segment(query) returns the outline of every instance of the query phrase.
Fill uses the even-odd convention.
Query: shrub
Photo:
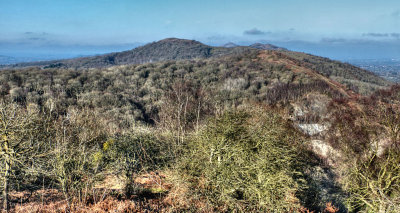
[[[133,182],[136,174],[149,169],[154,171],[165,165],[171,159],[167,143],[162,142],[158,138],[154,136],[154,133],[146,130],[142,131],[133,131],[127,134],[121,135],[106,141],[103,145],[103,160],[110,168],[113,171],[123,178],[125,182],[125,192],[128,197],[132,194],[134,189]]]
[[[358,161],[350,171],[350,172],[346,177],[346,188],[350,194],[348,201],[349,209],[354,211],[377,212],[400,212],[400,206],[400,151],[391,149],[387,151],[384,155],[379,157],[373,154],[368,157],[366,161]]]
[[[251,112],[237,111],[230,111],[210,122],[208,126],[198,135],[196,135],[188,146],[188,153],[180,165],[182,171],[190,175],[194,179],[193,186],[195,192],[209,200],[213,206],[221,206],[228,210],[263,210],[288,211],[299,206],[298,200],[295,196],[296,192],[302,188],[303,183],[300,179],[299,167],[300,163],[297,158],[296,146],[300,141],[300,136],[293,130],[276,114],[258,109]]]
[[[54,127],[56,132],[52,156],[49,160],[53,177],[58,183],[58,186],[62,191],[69,207],[72,202],[81,202],[85,201],[88,195],[88,190],[92,189],[96,181],[102,178],[100,163],[97,159],[96,153],[98,153],[102,143],[106,140],[107,136],[105,129],[97,113],[87,110],[70,110],[67,116],[59,118]]]

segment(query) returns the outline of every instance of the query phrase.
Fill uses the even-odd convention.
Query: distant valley
[[[0,65],[6,65],[13,64],[21,62],[28,61],[24,59],[22,60],[18,60],[17,58],[8,56],[0,55]]]
[[[349,60],[348,62],[354,65],[367,70],[371,71],[384,78],[391,81],[396,82],[400,82],[400,59],[367,59],[363,60],[359,59],[360,60]]]
[[[9,66],[14,64],[23,63],[27,63],[43,61],[55,60],[73,58],[80,57],[84,57],[88,55],[83,55],[75,54],[77,55],[72,54],[52,55],[37,55],[27,56],[31,54],[25,54],[22,56],[10,56],[0,55],[0,67],[3,66]]]

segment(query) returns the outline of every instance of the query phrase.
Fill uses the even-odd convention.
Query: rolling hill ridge
[[[351,65],[312,55],[284,50],[264,50],[248,47],[235,47],[231,48],[211,47],[193,40],[171,39],[165,39],[128,51],[92,57],[87,57],[42,64],[34,63],[27,67],[15,67],[2,70],[0,74],[0,97],[9,98],[22,104],[34,103],[40,106],[45,104],[52,100],[56,100],[61,112],[72,106],[93,108],[116,120],[133,119],[151,123],[157,120],[159,110],[164,96],[171,92],[177,84],[187,84],[192,88],[201,90],[214,102],[223,105],[236,105],[249,101],[285,106],[300,100],[305,96],[311,93],[324,95],[330,99],[340,97],[355,97],[361,94],[368,94],[392,84],[370,72]]]
[[[299,52],[295,52],[269,44],[262,44],[258,43],[248,46],[238,46],[233,44],[227,45],[230,47],[215,47],[206,45],[194,40],[190,40],[173,38],[168,38],[159,41],[150,43],[132,50],[107,54],[103,55],[63,60],[23,63],[7,66],[2,69],[13,68],[20,68],[34,66],[42,68],[72,68],[76,69],[97,68],[102,68],[120,65],[141,64],[167,61],[186,60],[191,60],[219,58],[223,56],[238,56],[252,52],[257,52],[263,50],[272,50],[280,53],[274,57],[282,58],[305,68],[313,70],[330,79],[341,83],[362,94],[368,93],[372,89],[380,88],[392,84],[370,72],[348,64],[335,61],[325,58]],[[360,88],[360,82],[367,84],[369,88]]]

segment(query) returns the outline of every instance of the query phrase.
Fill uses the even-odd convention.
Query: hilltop
[[[21,63],[2,67],[12,67],[16,68],[32,66],[37,66],[47,68],[54,68],[58,67],[71,68],[95,68],[108,67],[117,65],[138,64],[150,63],[155,62],[173,60],[201,59],[218,57],[233,54],[239,54],[253,49],[270,50],[287,50],[270,44],[264,44],[258,43],[248,46],[240,46],[230,42],[222,47],[213,47],[194,40],[181,39],[175,38],[168,38],[159,41],[150,43],[130,50],[89,57],[80,57],[72,59],[45,61]]]
[[[287,50],[287,49],[280,47],[270,44],[255,43],[255,44],[250,45],[249,47],[250,47],[263,50]]]
[[[95,68],[108,67],[117,65],[138,64],[150,63],[162,61],[194,59],[218,57],[220,56],[243,52],[250,49],[249,47],[238,47],[232,48],[214,47],[206,45],[194,40],[190,40],[173,38],[168,38],[162,40],[144,45],[131,50],[106,54],[97,56],[86,57],[64,60],[47,61],[27,63],[22,63],[14,65],[13,67],[19,67],[36,66],[48,68],[57,67],[62,67],[66,68],[70,67],[75,68]]]
[[[222,47],[229,48],[237,47],[240,46],[232,42],[229,42],[223,45],[222,46]]]

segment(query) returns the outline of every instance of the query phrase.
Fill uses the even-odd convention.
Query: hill
[[[270,44],[269,44],[256,43],[251,45],[248,47],[256,48],[254,49],[269,50],[288,50],[284,48],[283,48]]]
[[[229,42],[223,45],[222,46],[222,47],[229,48],[240,46],[232,42]]]
[[[373,91],[394,84],[371,72],[349,64],[327,58],[304,53],[289,51],[284,51],[284,55],[297,63],[301,63],[300,67],[301,66],[311,69],[330,79],[338,82],[346,86],[357,93],[364,95],[369,94]]]
[[[331,98],[340,97],[353,97],[359,94],[367,94],[391,84],[372,73],[350,65],[327,59],[296,52],[235,48],[212,48],[195,41],[185,40],[167,39],[138,48],[131,52],[114,53],[114,64],[128,63],[128,59],[137,58],[128,55],[133,54],[142,56],[142,60],[153,60],[170,59],[172,60],[142,64],[112,66],[93,69],[85,69],[86,66],[97,64],[94,59],[101,60],[105,56],[67,60],[64,64],[79,65],[80,69],[72,69],[67,66],[58,67],[54,66],[5,69],[0,74],[0,95],[4,98],[8,98],[25,105],[31,103],[41,106],[51,103],[56,105],[61,112],[66,112],[69,107],[89,107],[99,111],[116,122],[133,119],[151,123],[157,121],[164,98],[180,84],[184,84],[192,92],[199,91],[218,107],[239,105],[244,102],[251,101],[284,106],[300,99],[311,92],[322,94]],[[195,60],[182,60],[193,56],[202,57]],[[110,63],[103,60],[104,65]]]
[[[38,66],[48,68],[62,67],[67,68],[93,68],[108,67],[117,65],[136,64],[140,64],[172,60],[180,60],[202,58],[206,58],[217,57],[230,54],[240,53],[251,48],[246,47],[238,47],[232,48],[214,47],[203,44],[197,41],[191,40],[172,38],[168,38],[159,41],[150,43],[146,45],[138,47],[134,49],[126,51],[106,54],[97,56],[76,58],[75,59],[61,60],[47,61],[27,63],[21,63],[12,66],[17,67]]]
[[[216,58],[231,55],[240,55],[259,50],[272,50],[280,52],[276,57],[282,57],[286,59],[288,63],[295,63],[299,65],[315,71],[324,76],[343,84],[358,93],[366,94],[378,88],[390,85],[390,83],[370,72],[345,63],[303,53],[290,51],[270,44],[264,44],[258,43],[248,46],[238,46],[233,44],[229,44],[230,47],[214,47],[206,45],[194,40],[189,40],[173,38],[169,38],[155,42],[127,51],[112,53],[96,56],[62,60],[23,63],[7,66],[3,66],[3,69],[10,68],[20,68],[34,66],[42,68],[72,68],[76,69],[95,68],[104,68],[118,65],[141,64],[166,61],[199,59]]]
[[[311,93],[320,94],[327,98],[326,102],[335,98],[352,97],[368,94],[392,84],[368,71],[351,65],[312,55],[284,50],[263,50],[247,47],[224,48],[208,46],[194,40],[165,39],[128,51],[98,56],[64,60],[48,65],[44,62],[39,66],[22,68],[16,67],[2,70],[0,74],[0,98],[10,99],[23,105],[34,104],[41,107],[51,103],[62,113],[66,113],[70,107],[91,108],[102,113],[118,125],[125,125],[128,120],[135,120],[154,124],[159,118],[159,113],[169,94],[179,87],[185,85],[185,91],[197,97],[196,92],[201,91],[203,97],[207,97],[208,103],[214,103],[213,107],[221,108],[235,106],[248,102],[263,103],[288,107],[299,101],[302,106],[302,99]]]
[[[253,49],[272,50],[284,50],[286,49],[269,44],[262,44],[258,43],[250,46],[239,46],[233,43],[229,43],[222,47],[215,47],[206,45],[194,40],[190,40],[173,38],[169,38],[150,43],[131,50],[120,52],[106,54],[97,56],[74,58],[75,59],[46,61],[22,63],[11,65],[11,67],[18,67],[37,66],[47,68],[55,68],[59,67],[70,68],[93,68],[108,67],[117,65],[136,64],[140,64],[172,60],[179,60],[194,59],[218,57],[221,56],[240,53]]]

